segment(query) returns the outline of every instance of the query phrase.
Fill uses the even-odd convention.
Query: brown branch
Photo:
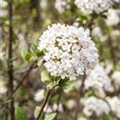
[[[48,91],[47,95],[43,103],[40,111],[36,120],[40,120],[39,119],[41,116],[44,109],[50,98],[52,94],[52,93],[56,86],[51,89],[49,90]]]
[[[16,87],[13,91],[11,95],[9,96],[7,100],[12,98],[15,93],[23,83],[26,78],[34,67],[36,63],[36,61],[34,61],[29,68],[26,74],[25,75]]]
[[[6,100],[6,101],[10,101],[8,100],[12,99],[13,96],[19,88],[23,83],[24,82],[26,78],[34,67],[37,67],[35,65],[37,61],[37,60],[33,62],[26,73],[24,77],[23,75],[23,77],[19,83],[16,87],[8,97]],[[5,105],[8,103],[6,102],[4,103],[0,106],[0,108],[1,110],[4,106]]]
[[[97,17],[93,15],[86,25],[85,26],[86,30],[88,27],[91,31],[92,30],[92,26],[94,22],[94,21]]]
[[[77,99],[76,100],[76,109],[74,119],[75,120],[79,119],[78,118],[79,111],[80,107],[80,103],[79,102],[82,96],[83,96],[84,90],[84,82],[86,78],[86,75],[84,74],[81,85],[79,90]]]
[[[56,116],[55,116],[55,120],[57,119],[59,112],[60,99],[61,99],[61,96],[60,95],[58,96],[58,100],[57,100],[57,110],[56,110]],[[60,93],[59,93],[60,94]]]
[[[11,0],[9,0],[8,4],[9,10],[8,8],[9,12],[9,24],[10,22],[9,27],[9,36],[8,51],[8,69],[9,83],[9,94],[12,94],[13,90],[13,82],[14,78],[13,80],[14,76],[13,78],[13,71],[14,73],[13,68],[13,62],[11,61],[13,57],[13,25],[12,22],[13,14],[12,10],[13,12],[12,8],[13,10],[12,5],[13,1]],[[14,100],[12,97],[10,104],[10,110],[9,108],[10,115],[10,119],[12,120],[16,119],[14,117]]]

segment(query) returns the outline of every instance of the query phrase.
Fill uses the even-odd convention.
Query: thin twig
[[[19,88],[23,83],[24,82],[26,78],[29,74],[33,68],[34,68],[37,61],[36,59],[31,65],[25,75],[24,77],[23,75],[23,77],[19,83],[13,91],[8,97],[6,100],[6,101],[10,100]],[[3,108],[6,103],[7,105],[7,102],[6,102],[2,104],[0,108],[1,110]]]
[[[76,109],[75,113],[74,120],[77,120],[79,112],[80,104],[79,102],[82,96],[83,96],[84,90],[84,82],[86,78],[86,75],[84,74],[81,85],[79,91],[78,96],[76,102]]]
[[[56,113],[55,120],[57,119],[59,113],[59,109],[60,101],[61,97],[60,94],[59,94],[57,102],[57,108]]]
[[[49,90],[48,91],[47,95],[43,103],[40,111],[36,120],[40,120],[39,119],[41,116],[44,109],[50,98],[52,94],[52,93],[56,86],[51,89]]]
[[[23,83],[24,81],[27,77],[31,71],[34,67],[34,66],[36,63],[36,61],[34,61],[29,68],[27,72],[20,82],[19,83],[13,91],[12,94],[7,98],[10,99],[11,99],[15,93]]]
[[[13,25],[12,22],[13,14],[12,10],[13,12],[12,7],[13,0],[9,0],[8,4],[9,10],[8,8],[9,12],[9,24],[10,22],[9,27],[9,36],[8,51],[8,69],[9,83],[9,94],[12,94],[13,90],[13,79],[14,81],[13,72],[14,72],[13,69],[13,61],[11,61],[13,57]],[[12,120],[16,119],[14,117],[14,100],[12,97],[10,104],[10,111],[9,109],[10,115],[10,119]]]

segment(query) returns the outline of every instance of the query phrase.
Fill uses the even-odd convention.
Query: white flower
[[[92,36],[93,36],[97,37],[95,36],[99,37],[99,38],[101,42],[105,42],[108,38],[108,36],[107,35],[103,35],[102,31],[100,27],[96,27],[94,28],[93,28],[92,32]]]
[[[112,0],[75,0],[75,3],[78,8],[84,13],[86,14],[90,14],[94,12],[96,12],[98,14],[109,9],[112,5],[113,1],[112,3]]]
[[[112,97],[114,98],[107,98],[107,100],[109,103],[112,111],[114,112],[116,116],[120,118],[120,98],[116,97]]]
[[[114,2],[119,3],[120,3],[120,0],[113,0]]]
[[[73,109],[76,105],[76,102],[73,100],[71,99],[67,101],[66,105],[69,109]]]
[[[103,36],[102,31],[100,27],[95,27],[94,29],[93,27],[92,34],[93,36],[97,36],[102,37]]]
[[[118,37],[119,35],[120,37],[120,31],[118,30],[112,30],[111,32],[111,36],[114,38]]]
[[[117,25],[120,21],[119,15],[117,10],[113,9],[109,9],[107,14],[107,18],[106,23],[108,25]]]
[[[58,110],[59,112],[63,112],[63,105],[61,104],[57,105],[59,104],[54,103],[53,106],[53,110],[56,111]]]
[[[51,106],[47,104],[46,103],[44,110],[45,113],[49,113],[53,112],[53,110]]]
[[[8,13],[6,10],[0,10],[0,17],[5,17]]]
[[[67,78],[71,78],[69,79],[74,80],[79,76],[84,74],[84,73],[88,74],[96,65],[98,62],[98,53],[94,43],[89,36],[88,31],[83,29],[84,28],[79,28],[72,26],[58,24],[54,24],[50,27],[48,27],[48,29],[44,32],[40,38],[38,49],[44,51],[44,59],[45,63],[44,64],[45,66],[52,76],[58,76],[62,78],[62,79]]]
[[[97,89],[101,94],[102,95],[104,95],[104,91],[112,91],[113,89],[111,83],[111,81],[107,74],[102,67],[103,66],[97,65],[95,68],[90,74],[85,81],[85,87],[86,89],[93,88]]]
[[[76,120],[86,120],[88,119],[84,117],[80,117]]]
[[[34,100],[37,102],[41,102],[44,98],[44,90],[42,89],[41,91],[41,89],[37,91],[34,97]]]
[[[107,103],[101,99],[99,99],[95,97],[92,96],[86,99],[84,99],[83,98],[82,103],[84,106],[83,111],[86,116],[90,116],[94,114],[96,114],[98,116],[102,115],[104,113],[108,114],[110,111],[110,109]]]
[[[40,7],[43,9],[47,7],[47,2],[49,1],[45,0],[41,0],[40,3]]]
[[[0,80],[0,95],[2,95],[6,93],[7,92],[7,88],[4,81],[2,80]]]
[[[8,91],[7,90],[6,86],[0,86],[0,94],[4,94]]]
[[[0,8],[3,8],[7,6],[7,2],[5,0],[1,0],[0,3]]]
[[[112,76],[112,77],[114,80],[115,89],[118,90],[120,87],[120,71],[115,71]]]
[[[65,11],[70,9],[70,0],[56,0],[55,3],[55,7],[58,11],[60,13],[66,12]]]

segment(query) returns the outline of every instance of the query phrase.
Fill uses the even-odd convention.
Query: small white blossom
[[[84,117],[80,117],[76,120],[86,120],[88,119]]]
[[[54,103],[53,106],[53,110],[56,111],[58,110],[59,112],[63,112],[63,105],[61,104],[57,105],[59,104]]]
[[[118,30],[112,30],[111,32],[111,36],[114,38],[118,37],[119,35],[120,37],[120,31]]]
[[[67,101],[66,105],[69,109],[73,109],[76,105],[76,102],[73,100],[71,99]]]
[[[101,67],[103,66],[97,65],[95,68],[90,74],[85,81],[85,87],[86,89],[93,88],[97,89],[102,95],[104,95],[104,91],[112,91],[113,90],[112,86],[111,81],[104,69]]]
[[[84,106],[83,111],[86,116],[93,116],[91,115],[96,114],[96,116],[100,116],[104,113],[108,114],[110,111],[109,105],[104,101],[101,99],[99,99],[95,97],[92,96],[86,99],[83,99],[82,102]]]
[[[114,80],[115,89],[118,90],[120,87],[120,71],[115,71],[112,76],[112,77]]]
[[[111,26],[112,25],[117,25],[120,21],[119,15],[117,10],[113,9],[109,9],[107,15],[107,17],[106,24]]]
[[[54,24],[50,27],[48,27],[48,29],[44,32],[40,38],[38,49],[44,51],[44,64],[45,66],[52,76],[58,76],[62,78],[62,79],[66,78],[70,78],[70,80],[74,80],[78,78],[77,77],[84,74],[84,73],[88,74],[96,65],[98,62],[98,53],[94,43],[89,36],[89,32],[88,31],[83,29],[84,28],[79,28],[72,26],[58,24]]]
[[[42,89],[41,91],[41,89],[37,91],[34,97],[34,100],[37,102],[41,102],[44,98],[44,90]]]
[[[66,12],[65,11],[70,9],[70,0],[56,0],[55,3],[55,7],[58,11],[60,13]]]
[[[2,95],[6,93],[7,92],[7,88],[4,81],[2,80],[0,80],[0,95]]]
[[[0,8],[3,8],[7,6],[7,2],[5,0],[1,0],[0,3]]]
[[[94,29],[93,27],[92,34],[93,36],[97,36],[102,37],[103,36],[102,31],[100,27],[95,27]]]
[[[108,38],[108,36],[107,35],[103,35],[102,31],[100,27],[96,27],[94,28],[93,28],[92,32],[92,36],[93,36],[97,37],[95,36],[99,37],[99,38],[101,42],[105,42]]]
[[[0,17],[5,17],[8,13],[6,10],[0,10]]]
[[[86,14],[90,14],[94,12],[96,12],[98,14],[109,9],[112,5],[113,4],[112,0],[75,0],[75,3],[78,8],[84,13]]]
[[[49,113],[53,112],[53,110],[51,106],[47,104],[46,103],[44,110],[45,113]]]
[[[120,3],[120,0],[113,0],[114,2],[119,3]]]
[[[114,98],[107,98],[108,103],[109,102],[111,109],[118,118],[120,118],[120,98],[116,97],[112,97]]]
[[[49,1],[45,0],[41,0],[40,3],[40,7],[43,9],[47,7],[47,2]]]
[[[8,91],[7,90],[6,86],[0,86],[0,94],[4,94]]]

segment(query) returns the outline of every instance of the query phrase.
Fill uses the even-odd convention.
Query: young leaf
[[[65,80],[61,80],[59,84],[61,88],[65,89],[63,90],[67,89],[71,89],[74,85],[75,87],[76,81],[71,81],[67,79],[63,79]]]
[[[56,118],[56,113],[52,113],[50,114],[46,114],[44,120],[54,120],[55,116]]]
[[[31,61],[30,60],[32,56],[28,51],[25,56],[25,60],[27,61]]]
[[[46,72],[48,71],[44,69],[41,73],[41,80],[43,83],[47,83],[47,84],[51,82],[51,79],[48,72]]]
[[[104,114],[103,113],[102,118],[101,120],[116,120],[114,119],[109,115],[105,114]]]
[[[43,59],[42,59],[40,60],[39,60],[37,64],[39,68],[40,66],[41,68],[42,62],[43,64]]]
[[[15,117],[19,120],[28,120],[28,118],[25,112],[22,108],[17,106],[15,109]]]
[[[30,52],[35,55],[37,54],[37,45],[33,43],[30,48]]]
[[[30,52],[29,53],[27,49],[22,49],[21,54],[24,60],[25,58],[26,61],[30,61],[30,60],[32,56]]]
[[[39,114],[40,110],[40,107],[38,106],[37,105],[34,111],[34,117],[37,118]]]
[[[1,113],[0,116],[0,120],[4,120],[5,119],[5,115]]]

